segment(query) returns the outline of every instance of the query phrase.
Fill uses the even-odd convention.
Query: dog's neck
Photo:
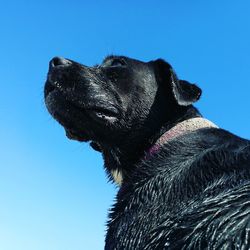
[[[133,175],[134,170],[138,164],[142,159],[146,159],[145,155],[149,156],[153,154],[148,154],[149,150],[151,152],[156,151],[162,147],[158,142],[163,142],[162,145],[164,144],[163,139],[158,138],[168,138],[166,141],[176,137],[184,133],[184,132],[192,131],[202,126],[205,127],[212,127],[212,123],[207,122],[200,122],[205,120],[201,116],[198,110],[192,106],[182,112],[176,112],[179,116],[174,116],[167,118],[166,122],[163,123],[147,125],[148,128],[151,128],[151,133],[150,131],[146,134],[141,135],[139,139],[133,136],[128,136],[114,145],[99,144],[101,150],[103,155],[105,168],[110,179],[115,181],[119,185],[125,182],[125,179],[129,179],[131,175]],[[180,127],[182,132],[177,132]],[[184,129],[184,127],[189,127],[189,129]],[[195,121],[198,121],[198,126]],[[187,123],[183,121],[190,121]],[[155,131],[159,131],[156,134]],[[169,135],[169,131],[171,131]]]
[[[195,117],[197,118],[192,118],[181,122],[176,124],[175,126],[165,132],[149,149],[146,153],[146,159],[157,153],[161,148],[164,144],[174,139],[179,136],[204,128],[218,128],[215,124],[208,120],[204,118],[200,117]]]

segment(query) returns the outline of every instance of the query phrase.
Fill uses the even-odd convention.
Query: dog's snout
[[[54,57],[50,62],[50,68],[54,68],[60,66],[68,66],[72,64],[71,61],[68,60],[62,57]]]

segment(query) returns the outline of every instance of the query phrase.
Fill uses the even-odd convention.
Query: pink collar
[[[184,121],[177,124],[169,130],[164,133],[156,142],[146,153],[146,157],[145,158],[147,159],[159,151],[162,146],[166,143],[181,135],[186,134],[193,131],[204,128],[219,128],[215,124],[204,118],[198,117],[196,118],[192,118]]]

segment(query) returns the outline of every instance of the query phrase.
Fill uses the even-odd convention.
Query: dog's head
[[[179,80],[172,68],[168,63],[160,59],[155,61],[151,61],[147,63],[121,56],[109,56],[99,65],[88,67],[70,60],[58,57],[54,58],[50,61],[48,76],[45,86],[45,103],[51,115],[65,128],[67,137],[81,141],[94,141],[93,147],[100,145],[117,145],[120,143],[127,143],[135,141],[139,142],[141,138],[149,136],[165,122],[174,118],[179,111],[184,109],[200,98],[201,91],[197,86],[186,81]]]

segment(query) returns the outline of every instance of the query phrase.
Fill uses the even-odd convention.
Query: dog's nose
[[[71,61],[68,60],[62,57],[54,57],[50,62],[49,64],[50,68],[54,68],[60,66],[68,66],[72,64]]]

